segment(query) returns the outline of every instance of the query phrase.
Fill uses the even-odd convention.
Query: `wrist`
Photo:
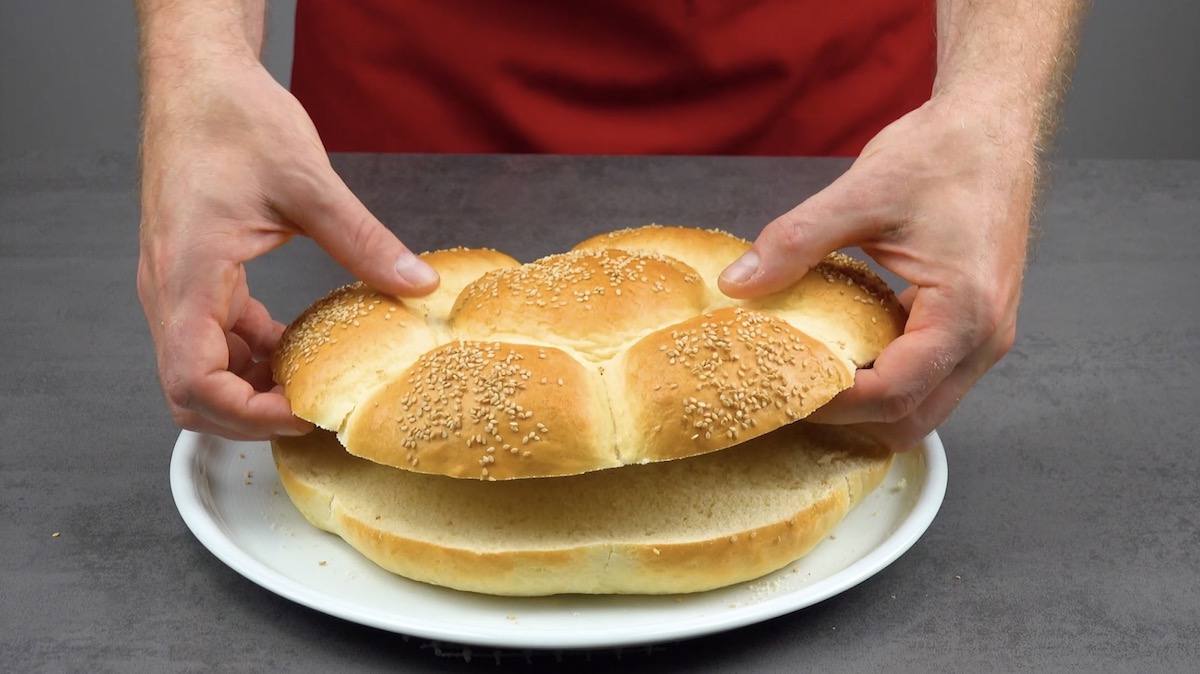
[[[256,60],[262,47],[265,28],[265,0],[190,0],[186,2],[171,0],[134,0],[139,28],[139,51],[144,56],[182,57],[227,54],[246,55]]]
[[[166,103],[180,95],[186,98],[193,89],[209,80],[237,71],[260,67],[259,55],[263,39],[265,5],[262,0],[214,0],[184,3],[161,0],[137,0],[139,30],[139,61],[143,99],[143,117],[152,117],[160,113]]]
[[[1040,125],[1038,115],[1031,105],[1020,97],[988,85],[962,81],[949,86],[936,87],[928,104],[948,129],[956,129],[1004,150],[1002,154],[1016,161],[1034,163],[1039,153]]]
[[[1044,153],[1060,123],[1061,108],[1074,58],[1074,46],[1086,3],[1082,0],[997,0],[993,2],[975,2],[971,0],[938,0],[937,24],[938,42],[937,71],[932,98],[953,100],[952,106],[973,108],[972,114],[986,120],[1000,141],[1031,149],[1034,161]]]

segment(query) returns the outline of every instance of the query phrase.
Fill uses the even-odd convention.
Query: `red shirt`
[[[935,65],[934,0],[354,0],[298,0],[292,90],[308,111],[329,151],[412,152],[542,152],[584,154],[856,155],[882,127],[923,103],[930,95]]]

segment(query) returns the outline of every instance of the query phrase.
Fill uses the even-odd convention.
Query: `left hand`
[[[910,449],[945,420],[979,378],[1008,352],[1014,341],[1036,177],[1034,136],[985,102],[948,94],[935,98],[882,130],[866,147],[848,171],[829,186],[766,226],[747,254],[724,271],[719,286],[729,297],[757,297],[789,286],[833,250],[857,246],[883,266],[912,285],[899,296],[910,313],[903,334],[882,351],[871,368],[857,370],[855,384],[809,418],[820,423],[858,424],[895,451]]]

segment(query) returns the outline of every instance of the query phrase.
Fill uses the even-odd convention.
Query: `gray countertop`
[[[748,627],[651,651],[531,654],[535,668],[608,671],[1022,671],[1185,671],[1200,660],[1200,457],[1195,420],[1200,396],[1200,239],[1200,162],[1081,161],[1058,164],[1028,276],[1016,347],[971,393],[939,432],[948,450],[950,481],[942,510],[924,537],[901,559],[860,585],[810,608]],[[135,293],[138,212],[132,156],[10,157],[0,160],[0,584],[0,671],[450,671],[498,668],[485,649],[472,663],[440,656],[429,644],[329,617],[263,590],[220,562],[192,536],[173,505],[167,473],[177,434],[159,394],[151,342]],[[334,163],[368,206],[417,250],[459,245],[496,247],[525,260],[559,251],[594,233],[653,221],[722,228],[746,236],[838,175],[845,161],[792,159],[348,156]],[[251,289],[285,322],[318,296],[349,278],[308,241],[297,241],[251,265]],[[529,669],[520,656],[500,668]]]

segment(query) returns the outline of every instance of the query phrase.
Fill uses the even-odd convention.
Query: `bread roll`
[[[883,480],[893,459],[876,445],[840,429],[798,423],[731,449],[685,460],[632,466],[559,478],[481,482],[399,470],[349,455],[331,433],[319,431],[301,438],[282,438],[272,442],[275,462],[288,495],[311,524],[340,536],[372,562],[407,578],[467,591],[501,595],[546,595],[564,593],[670,594],[703,591],[757,578],[792,563],[827,537],[848,511]]]
[[[431,297],[407,301],[381,296],[360,285],[339,289],[314,305],[286,330],[272,367],[297,415],[334,432],[350,453],[386,465],[418,472],[490,480],[570,475],[606,468],[687,457],[724,449],[804,417],[852,384],[855,368],[870,364],[883,347],[902,332],[905,314],[890,290],[861,263],[835,253],[787,290],[753,301],[736,301],[718,292],[717,274],[749,247],[747,242],[719,231],[651,226],[590,238],[571,251],[522,265],[502,253],[464,249],[428,254],[426,258],[443,276],[443,286]]]

